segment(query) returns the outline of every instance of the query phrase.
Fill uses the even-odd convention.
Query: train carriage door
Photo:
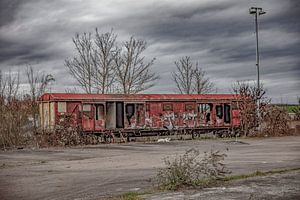
[[[116,128],[124,128],[124,102],[116,102]]]
[[[107,102],[106,105],[106,112],[105,127],[108,129],[112,129],[116,128],[116,109],[115,102]]]
[[[105,123],[103,122],[105,122],[104,118],[105,120],[105,109],[104,104],[95,104],[95,131],[99,131],[104,129]]]
[[[126,127],[134,128],[136,125],[136,104],[131,103],[127,103],[125,106],[125,111],[126,121],[125,119],[126,123]]]
[[[92,104],[84,103],[82,107],[82,114],[83,126],[83,130],[86,131],[93,131],[94,129],[94,110]]]
[[[223,105],[221,104],[217,105],[219,104],[215,105],[216,117],[216,124],[214,125],[218,126],[222,126],[223,124],[223,115],[224,117],[223,109]]]
[[[224,123],[225,125],[229,125],[231,122],[231,116],[230,109],[231,111],[230,105],[225,103],[224,106]]]

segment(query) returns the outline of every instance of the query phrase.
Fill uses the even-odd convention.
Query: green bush
[[[157,180],[159,188],[165,190],[174,190],[184,186],[199,186],[201,187],[209,185],[212,182],[224,176],[228,173],[230,173],[226,168],[225,164],[222,162],[226,156],[226,154],[223,154],[218,151],[214,151],[212,150],[208,153],[204,151],[204,155],[201,159],[199,150],[191,149],[186,151],[183,155],[177,155],[174,159],[166,158],[164,160],[166,167],[159,170],[157,176]]]

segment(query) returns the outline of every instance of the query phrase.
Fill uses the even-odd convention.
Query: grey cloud
[[[71,88],[77,83],[68,73],[64,65],[64,60],[75,53],[71,39],[76,32],[93,32],[96,26],[102,31],[109,31],[112,27],[118,35],[119,41],[125,40],[131,35],[148,41],[148,48],[146,52],[146,58],[157,57],[153,69],[162,76],[156,86],[146,92],[155,92],[172,93],[175,89],[169,73],[174,70],[174,61],[185,55],[189,55],[200,64],[216,84],[219,92],[230,92],[231,84],[237,80],[255,80],[256,76],[255,59],[255,41],[253,16],[248,15],[248,8],[254,5],[262,6],[268,13],[259,18],[260,28],[261,71],[271,97],[278,101],[278,96],[286,94],[290,95],[290,103],[299,93],[299,78],[300,73],[299,64],[300,43],[299,34],[299,1],[265,0],[247,1],[229,0],[210,1],[212,0],[194,1],[190,0],[182,2],[176,1],[100,1],[96,0],[82,1],[68,1],[64,0],[46,1],[6,1],[1,1],[0,52],[0,69],[8,69],[14,66],[23,66],[28,63],[37,64],[40,70],[55,74],[57,80],[51,90],[62,91],[67,88]],[[280,95],[276,92],[277,83],[281,81],[283,86]]]

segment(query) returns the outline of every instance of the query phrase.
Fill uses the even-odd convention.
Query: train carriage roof
[[[69,93],[45,93],[38,99],[41,101],[82,101],[86,100],[97,101],[161,101],[183,101],[207,100],[207,99],[214,100],[229,100],[238,99],[238,95],[232,94],[127,94],[129,95],[121,94],[91,94]]]

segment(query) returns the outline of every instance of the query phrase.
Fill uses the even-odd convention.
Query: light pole
[[[250,14],[255,16],[255,22],[256,40],[256,58],[257,76],[257,109],[258,123],[260,118],[259,106],[260,108],[260,103],[259,96],[261,91],[260,90],[260,73],[259,64],[260,66],[259,58],[259,54],[258,37],[258,16],[262,15],[266,13],[262,8],[256,7],[251,7],[249,10],[249,12]]]

